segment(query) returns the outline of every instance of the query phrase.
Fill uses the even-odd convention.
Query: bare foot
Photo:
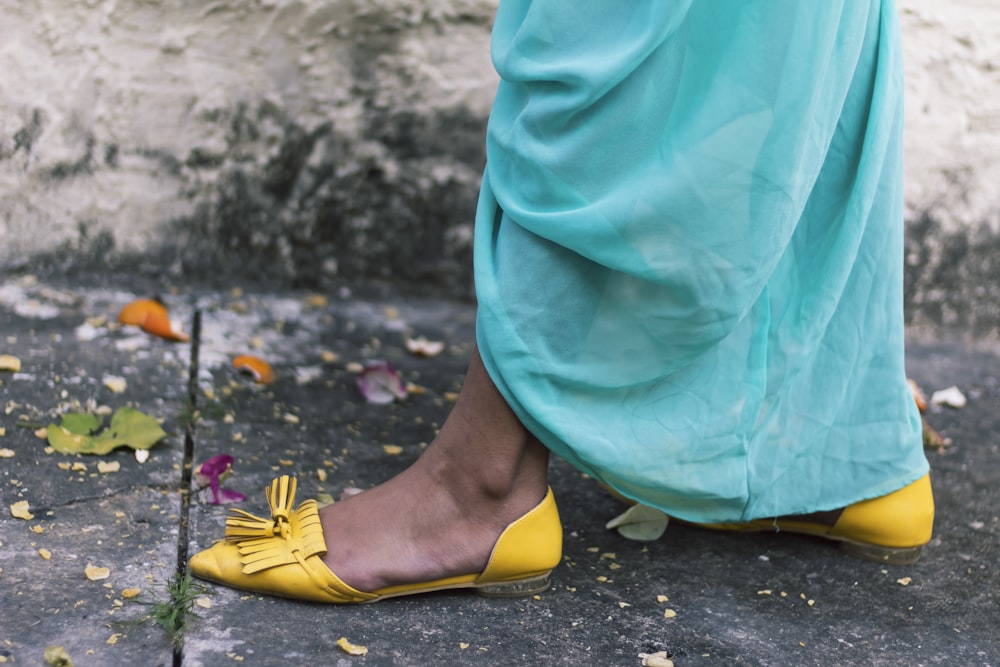
[[[361,591],[372,591],[390,585],[432,580],[444,577],[478,573],[485,568],[493,546],[505,527],[537,505],[546,493],[548,452],[517,420],[489,378],[478,354],[474,352],[460,397],[435,440],[411,467],[387,482],[322,509],[320,517],[328,550],[323,560],[342,580]]]

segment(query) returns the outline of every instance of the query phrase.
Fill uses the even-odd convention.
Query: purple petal
[[[230,489],[220,488],[218,493],[214,494],[214,504],[225,504],[239,502],[246,500],[245,494]]]
[[[399,373],[395,370],[389,362],[380,362],[368,364],[358,377],[357,381],[359,389],[368,402],[379,404],[387,404],[397,400],[403,400],[407,395],[407,391],[401,380]]]
[[[207,485],[213,480],[217,482],[225,473],[231,469],[234,459],[231,455],[225,454],[221,454],[209,458],[196,469],[194,473],[201,486]]]

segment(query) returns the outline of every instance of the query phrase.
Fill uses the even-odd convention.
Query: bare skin
[[[535,506],[546,495],[548,450],[522,426],[491,381],[478,354],[474,351],[460,397],[436,438],[412,466],[385,483],[322,509],[320,517],[328,550],[323,560],[342,580],[361,591],[372,591],[388,585],[422,582],[450,576],[478,573],[485,568],[492,548],[505,527]]]

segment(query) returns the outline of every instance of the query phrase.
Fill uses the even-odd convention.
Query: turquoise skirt
[[[551,451],[631,498],[691,521],[742,520],[831,509],[893,491],[926,474],[920,419],[905,379],[902,301],[902,66],[896,15],[892,1],[691,0],[501,0],[493,33],[492,56],[500,81],[487,132],[488,158],[476,220],[475,253],[479,350],[490,376],[520,419]]]

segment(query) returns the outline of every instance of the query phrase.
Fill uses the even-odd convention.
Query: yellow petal
[[[11,458],[15,456],[15,452],[13,450],[5,448],[0,448],[0,458]]]
[[[121,466],[119,461],[99,461],[97,465],[99,472],[105,474],[119,471]]]
[[[19,372],[21,369],[21,363],[20,359],[14,356],[5,354],[0,356],[0,371],[4,371]]]
[[[34,515],[29,512],[29,502],[25,500],[13,503],[10,507],[10,512],[13,517],[26,520],[30,520],[34,518]]]
[[[664,618],[669,619],[675,618],[677,616],[677,612],[671,609],[666,609],[663,614]]]
[[[387,455],[394,456],[400,455],[403,451],[402,447],[398,445],[386,444],[388,445],[383,445],[383,449]]]
[[[88,563],[85,569],[85,574],[88,580],[95,581],[106,579],[110,576],[110,569],[105,567],[99,567],[92,564]]]
[[[42,559],[47,561],[51,559],[51,552],[45,548],[41,548],[37,550],[39,555]]]
[[[339,647],[350,655],[363,656],[368,653],[367,647],[353,644],[348,641],[345,637],[342,637],[336,641],[338,646]]]
[[[130,599],[137,597],[141,592],[141,588],[129,588],[122,590],[121,594],[123,598]]]

